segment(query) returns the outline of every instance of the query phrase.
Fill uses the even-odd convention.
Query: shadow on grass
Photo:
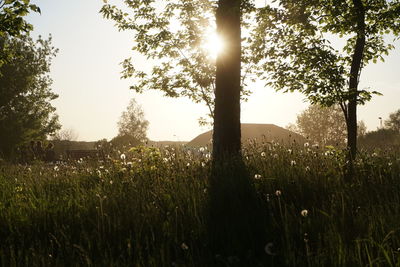
[[[266,235],[266,213],[262,208],[261,202],[256,193],[252,180],[243,161],[239,158],[226,161],[214,165],[211,173],[208,204],[208,217],[207,228],[210,247],[215,256],[215,264],[218,266],[256,266],[255,258],[258,261],[263,258]]]

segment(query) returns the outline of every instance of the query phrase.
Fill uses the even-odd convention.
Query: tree
[[[354,159],[357,149],[357,105],[362,104],[371,99],[372,94],[377,93],[358,89],[359,80],[362,68],[370,62],[382,59],[394,46],[390,43],[385,43],[384,34],[391,33],[398,36],[400,29],[400,12],[399,1],[351,0],[342,1],[308,0],[281,0],[276,7],[268,6],[259,9],[253,39],[254,62],[260,65],[259,75],[278,90],[289,91],[299,91],[305,94],[312,104],[320,104],[328,106],[339,104],[345,116],[347,131],[347,145],[349,149],[349,160]],[[341,53],[329,43],[332,38],[343,38],[346,42]]]
[[[389,119],[385,121],[385,127],[394,131],[398,133],[400,133],[400,109],[395,112],[394,112],[389,115]]]
[[[10,157],[18,146],[27,144],[30,140],[39,139],[44,139],[60,128],[58,121],[58,117],[55,113],[55,108],[51,105],[50,101],[59,97],[51,91],[52,79],[47,75],[50,71],[51,60],[56,54],[57,50],[51,46],[51,38],[44,40],[40,38],[36,41],[27,36],[22,36],[19,38],[11,38],[7,37],[3,39],[4,43],[3,49],[7,49],[9,54],[12,55],[0,68],[0,98],[0,153],[6,157]]]
[[[297,116],[296,124],[294,127],[290,127],[291,130],[300,134],[312,141],[322,146],[329,146],[345,147],[346,140],[347,136],[345,119],[341,108],[337,105],[329,107],[325,107],[318,105],[310,105],[307,109]],[[358,124],[359,131],[358,132],[359,136],[363,136],[366,131],[365,123],[361,121]]]
[[[214,128],[213,135],[213,158],[217,161],[226,154],[231,155],[239,155],[241,147],[240,112],[241,60],[241,0],[219,0],[216,16],[217,26],[217,32],[225,41],[225,48],[223,52],[219,54],[217,58],[216,81],[215,104]]]
[[[118,144],[127,145],[130,143],[133,145],[137,143],[142,143],[148,140],[146,134],[148,127],[148,121],[144,117],[144,113],[142,109],[136,102],[133,98],[129,103],[129,104],[126,110],[122,114],[118,123],[118,130],[119,132],[117,137],[112,140]]]
[[[63,141],[77,141],[79,135],[78,134],[74,129],[70,128],[68,129],[62,129],[56,132],[52,138],[52,140]]]
[[[253,249],[262,247],[256,240],[265,241],[263,234],[264,228],[263,219],[258,216],[259,203],[247,171],[240,157],[240,97],[246,95],[244,78],[247,75],[241,75],[241,63],[248,67],[248,53],[242,52],[243,44],[241,36],[241,27],[245,18],[244,14],[253,11],[253,5],[247,0],[182,0],[156,1],[126,0],[125,4],[130,8],[131,16],[114,6],[106,4],[101,11],[105,17],[113,19],[121,30],[129,29],[134,31],[135,41],[135,50],[154,60],[155,67],[148,73],[136,70],[130,60],[123,61],[124,77],[135,77],[138,85],[131,87],[139,92],[145,89],[157,89],[172,97],[188,96],[195,102],[203,102],[207,104],[210,116],[214,119],[213,148],[213,166],[211,175],[208,206],[210,211],[208,226],[212,245],[216,247],[216,254],[225,253],[233,255]],[[215,23],[218,33],[224,41],[224,48],[215,61],[210,58],[208,53],[202,49],[202,43],[215,27]]]
[[[245,97],[250,92],[243,90],[246,75],[240,76],[241,61],[246,63],[247,54],[241,54],[240,24],[242,12],[249,12],[253,9],[249,1],[234,1],[230,4],[225,1],[198,0],[190,1],[179,0],[163,1],[125,1],[126,6],[130,8],[131,14],[125,13],[120,9],[107,3],[103,6],[101,13],[107,18],[113,19],[120,30],[133,30],[135,38],[134,50],[144,55],[155,64],[150,73],[135,69],[131,59],[127,59],[122,64],[124,68],[123,77],[128,78],[132,77],[136,78],[137,84],[130,87],[140,93],[145,89],[154,89],[163,91],[166,96],[173,97],[185,96],[197,103],[202,102],[206,104],[209,110],[209,116],[218,122],[216,128],[215,136],[217,146],[216,153],[221,150],[240,151],[240,143],[236,140],[240,140],[240,96]],[[224,42],[224,56],[218,57],[217,62],[210,55],[203,45],[214,30],[216,26],[221,38]],[[232,71],[233,76],[228,75],[221,79],[221,74]],[[231,126],[220,124],[221,120],[225,120]],[[224,137],[218,135],[219,130],[225,131]],[[222,109],[214,106],[214,102],[221,104]],[[216,87],[221,87],[219,97]],[[223,15],[232,11],[234,15]],[[231,68],[224,61],[232,63]],[[217,82],[217,72],[221,73]],[[239,78],[239,85],[231,86],[236,83]],[[220,117],[213,112],[220,112]],[[214,101],[214,93],[218,99]],[[233,90],[232,97],[228,95]],[[236,93],[239,89],[239,99]],[[222,18],[218,24],[218,17]],[[228,93],[225,100],[224,93]],[[230,5],[235,5],[234,9]],[[223,90],[221,86],[226,86]]]

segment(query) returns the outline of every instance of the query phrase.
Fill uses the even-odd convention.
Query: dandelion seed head
[[[308,216],[308,210],[305,209],[301,211],[301,216],[306,217]]]
[[[265,157],[266,155],[265,151],[264,153],[263,151],[261,154],[262,157]]]
[[[188,244],[182,243],[181,245],[181,249],[183,250],[187,250],[190,248],[186,245]]]
[[[276,190],[275,195],[278,197],[280,197],[282,194],[281,190]]]
[[[273,248],[274,246],[272,242],[271,242],[267,244],[266,244],[264,248],[264,250],[267,255],[274,256],[277,254],[273,252]]]

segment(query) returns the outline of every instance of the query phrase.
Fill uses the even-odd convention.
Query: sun
[[[207,36],[203,45],[203,49],[207,52],[212,59],[216,59],[218,55],[224,48],[224,42],[222,38],[215,32],[210,32],[205,36]]]

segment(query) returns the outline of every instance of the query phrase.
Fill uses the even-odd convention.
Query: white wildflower
[[[292,165],[290,166],[295,166],[296,165],[296,161],[294,160],[292,160],[290,164]]]
[[[126,159],[126,155],[125,154],[121,154],[120,156],[121,160],[125,161],[124,160]]]
[[[266,155],[265,151],[264,153],[263,151],[261,154],[262,157],[265,157]]]
[[[275,195],[278,197],[280,197],[282,193],[281,190],[276,190]]]
[[[308,210],[305,209],[301,211],[301,216],[306,217],[308,216]]]
[[[181,246],[182,250],[187,250],[190,248],[184,243],[182,243]]]
[[[255,174],[254,177],[254,179],[260,179],[263,177],[259,174]]]

